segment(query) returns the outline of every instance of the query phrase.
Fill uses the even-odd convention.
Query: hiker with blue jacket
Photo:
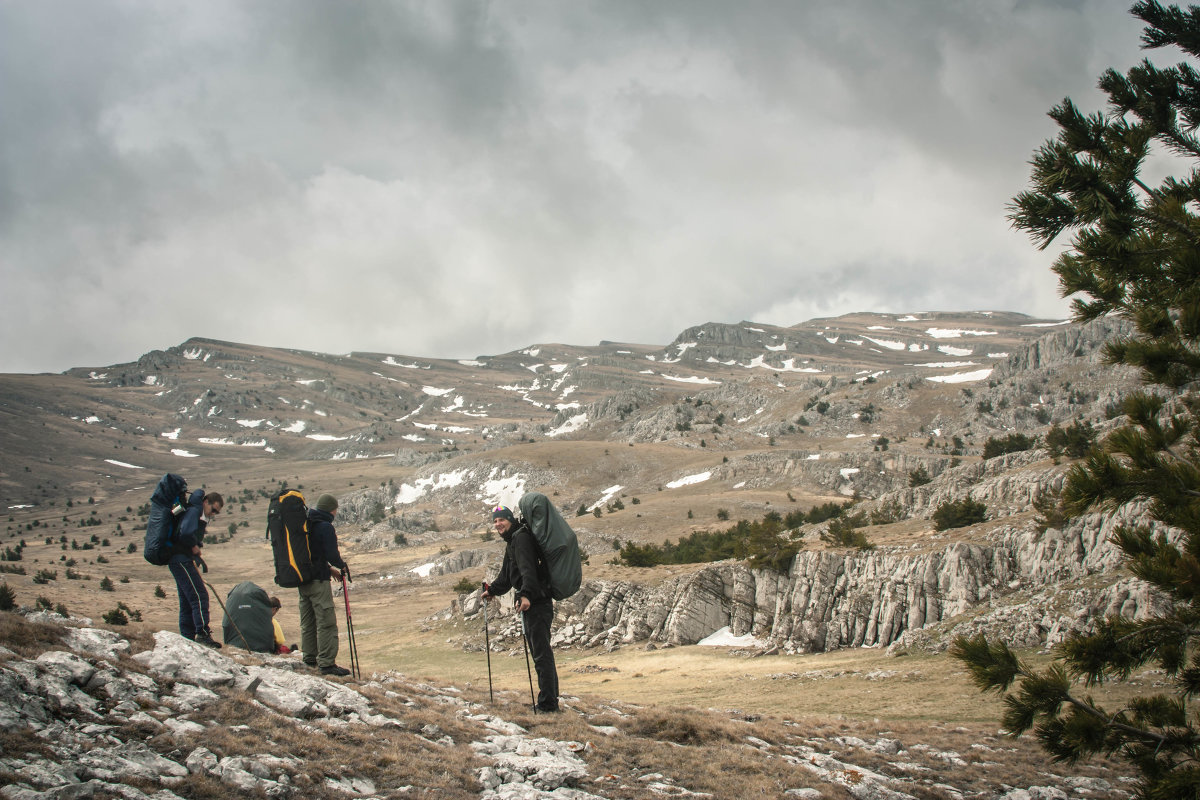
[[[338,630],[330,579],[342,580],[343,574],[349,579],[349,570],[339,551],[336,530],[333,523],[338,507],[338,500],[332,494],[323,494],[318,499],[316,507],[308,510],[308,537],[312,562],[315,572],[314,578],[298,587],[301,634],[301,647],[305,665],[318,668],[323,675],[348,676],[351,672],[335,663],[339,649]]]
[[[522,614],[522,625],[538,678],[539,692],[534,712],[555,712],[559,711],[558,678],[551,643],[551,626],[554,616],[553,599],[551,595],[549,569],[531,530],[525,522],[517,520],[510,509],[504,506],[497,506],[492,513],[494,529],[507,544],[499,572],[491,584],[484,582],[482,598],[486,601],[493,597],[503,595],[511,589],[515,592],[516,609]]]
[[[179,628],[182,636],[218,650],[222,645],[213,639],[210,627],[209,596],[198,566],[208,570],[201,556],[204,537],[209,520],[220,514],[224,504],[222,496],[217,492],[207,493],[198,488],[191,496],[180,521],[173,554],[168,562],[168,566],[176,582],[179,601]]]

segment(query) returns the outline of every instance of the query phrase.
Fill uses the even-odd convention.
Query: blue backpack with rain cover
[[[150,563],[156,565],[167,565],[174,553],[180,523],[189,504],[188,500],[186,480],[180,475],[168,473],[160,479],[150,501],[150,511],[144,543],[144,558]]]

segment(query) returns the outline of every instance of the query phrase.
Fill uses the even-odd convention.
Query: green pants
[[[339,648],[337,623],[330,582],[326,580],[315,580],[299,587],[299,613],[301,632],[301,646],[304,661],[322,668],[334,665]]]

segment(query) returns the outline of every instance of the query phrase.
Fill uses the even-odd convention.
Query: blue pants
[[[209,625],[209,596],[196,564],[189,555],[177,554],[170,559],[168,566],[176,582],[179,601],[179,632],[185,638],[194,640],[200,634],[211,637]]]

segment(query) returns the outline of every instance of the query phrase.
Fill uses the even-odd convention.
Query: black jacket
[[[333,516],[328,512],[315,508],[310,508],[308,512],[309,538],[312,560],[315,570],[314,580],[331,580],[330,566],[345,571],[346,565],[339,552],[336,532],[333,522]]]
[[[202,518],[202,504],[205,493],[203,489],[197,489],[191,493],[188,499],[188,505],[180,521],[175,546],[175,553],[191,556],[193,547],[198,546],[202,547],[208,521]]]
[[[488,588],[488,594],[495,596],[503,595],[513,588],[518,603],[521,597],[527,597],[531,604],[551,603],[549,571],[537,542],[529,528],[523,522],[502,536],[507,544],[500,571]]]

